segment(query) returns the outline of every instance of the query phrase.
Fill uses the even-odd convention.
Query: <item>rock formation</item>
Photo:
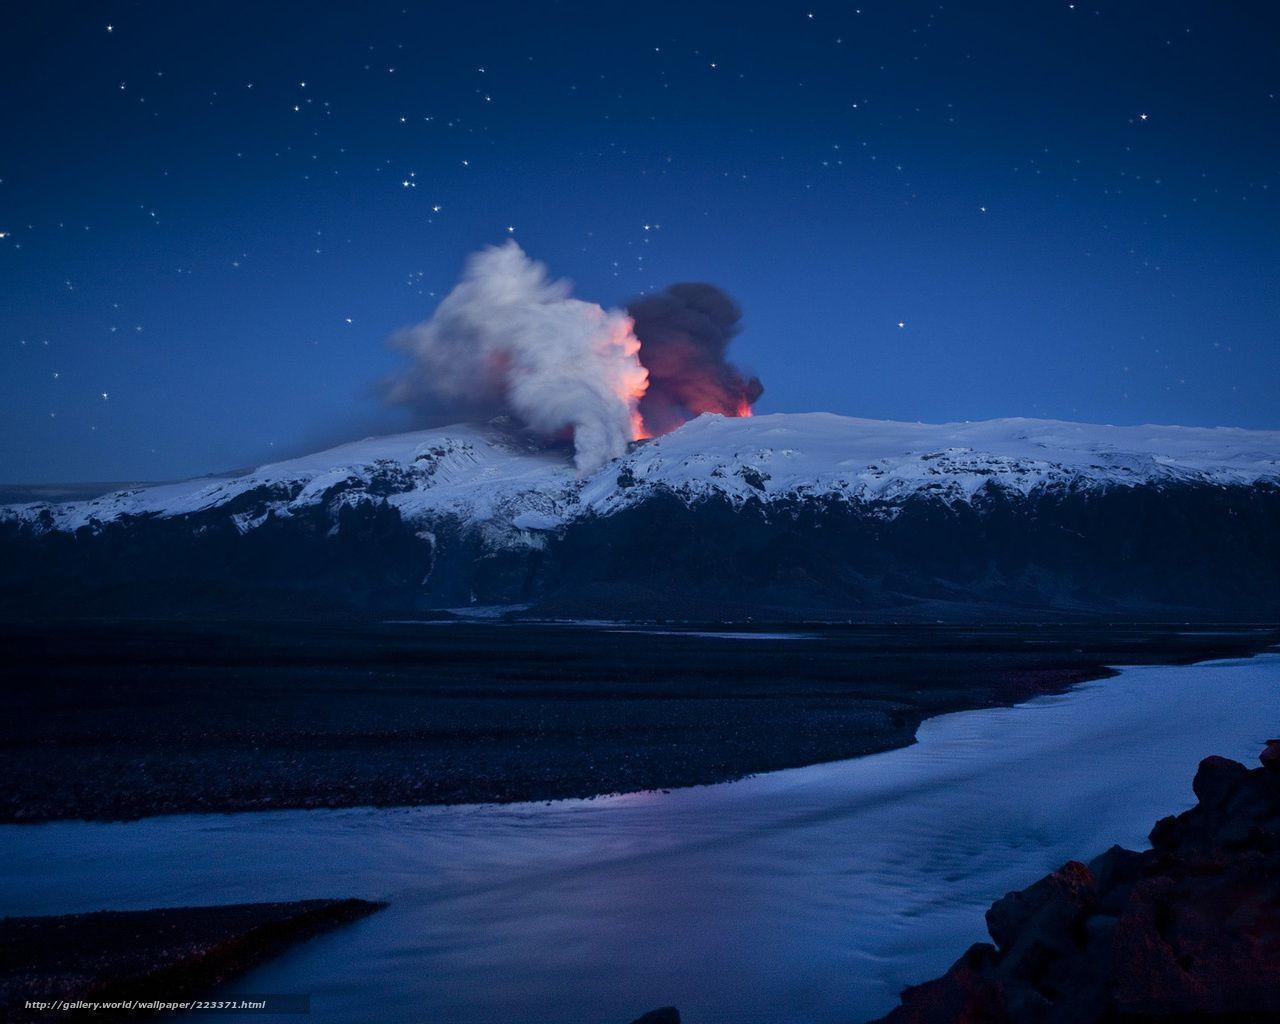
[[[1122,1020],[1280,1021],[1280,740],[1271,740],[1261,755],[1262,767],[1250,770],[1238,762],[1215,756],[1202,760],[1193,784],[1198,806],[1157,823],[1150,836],[1152,848],[1141,853],[1115,847],[1088,863],[1070,862],[1022,892],[1011,893],[991,906],[985,918],[994,944],[976,943],[942,977],[905,990],[901,1006],[883,1019],[883,1024],[1077,1024]]]

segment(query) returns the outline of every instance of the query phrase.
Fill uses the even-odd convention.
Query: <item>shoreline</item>
[[[984,915],[991,941],[974,943],[943,975],[905,987],[898,1007],[870,1024],[956,1024],[976,1020],[1025,1021],[1055,1019],[1085,1022],[1121,1020],[1273,1020],[1280,1015],[1280,965],[1273,953],[1280,934],[1276,876],[1280,861],[1275,825],[1280,816],[1280,739],[1265,744],[1257,768],[1213,754],[1201,760],[1191,785],[1198,802],[1183,812],[1160,817],[1149,834],[1149,845],[1140,852],[1115,845],[1086,861],[1074,858],[1028,887],[1010,892],[993,903]]]
[[[111,825],[70,822],[0,831],[11,870],[4,896],[9,913],[30,914],[321,897],[339,893],[392,904],[371,924],[265,966],[241,986],[245,992],[312,992],[317,1019],[349,1022],[418,1016],[463,1021],[503,1019],[630,1020],[639,1007],[675,1004],[690,1018],[717,1013],[744,1017],[764,1006],[794,1024],[873,1017],[891,1010],[902,987],[941,973],[982,931],[982,908],[1073,857],[1118,843],[1139,850],[1154,819],[1190,805],[1189,780],[1202,750],[1248,758],[1275,703],[1278,652],[1251,659],[1231,658],[1189,667],[1138,666],[1056,696],[931,719],[912,746],[869,757],[769,774],[736,783],[637,796],[549,804],[174,817]],[[794,1003],[797,984],[812,995]]]
[[[39,710],[35,739],[11,726],[0,754],[0,768],[15,782],[0,808],[0,824],[17,825],[56,821],[126,821],[163,815],[287,810],[507,804],[596,797],[728,782],[763,773],[855,758],[912,745],[921,722],[941,714],[1014,704],[1115,674],[1112,665],[1185,663],[1260,653],[1280,640],[1276,629],[1171,628],[848,627],[802,627],[806,638],[725,638],[724,632],[482,624],[478,625],[352,627],[350,636],[318,643],[313,630],[238,626],[217,651],[206,641],[228,637],[226,626],[168,624],[156,631],[98,626],[95,636],[64,636],[45,666],[31,667],[4,691],[9,703],[36,705],[51,688],[60,705]],[[9,652],[32,640],[10,625],[0,641]],[[220,722],[200,718],[214,699],[231,706]],[[62,710],[96,703],[97,718]],[[45,652],[60,638],[46,626]],[[776,633],[778,628],[752,623],[750,630]]]

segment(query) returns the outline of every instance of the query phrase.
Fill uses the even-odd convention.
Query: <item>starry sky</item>
[[[0,39],[0,483],[155,480],[228,470],[407,425],[401,412],[382,408],[376,385],[400,363],[387,337],[429,316],[471,251],[512,237],[587,298],[611,307],[677,280],[710,280],[734,294],[746,313],[734,358],[765,381],[758,412],[825,410],[858,416],[932,421],[1021,416],[1280,428],[1280,15],[1271,3],[954,2],[778,3],[97,3],[4,4]]]

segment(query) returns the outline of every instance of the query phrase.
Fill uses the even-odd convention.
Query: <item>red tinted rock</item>
[[[1161,932],[1161,919],[1169,913],[1169,896],[1174,884],[1169,878],[1157,878],[1136,886],[1115,930],[1112,948],[1114,964],[1114,998],[1119,1005],[1150,1013],[1165,1011],[1168,1004],[1200,1007],[1206,995],[1182,969],[1176,951]]]
[[[980,943],[973,946],[940,978],[906,989],[902,994],[902,1004],[885,1018],[880,1024],[931,1024],[944,1021],[956,1024],[1013,1024],[1006,1007],[1003,985],[987,977],[998,955],[990,944]]]
[[[1254,1014],[1280,1020],[1280,881],[1273,858],[1250,852],[1225,860],[1218,869],[1203,865],[1180,876],[1166,875],[1137,885],[1115,932],[1113,952],[1116,966],[1115,1004],[1121,1012],[1134,1015],[1213,1014]]]
[[[999,948],[975,946],[942,978],[904,991],[902,1006],[884,1020],[896,1024],[972,1024],[977,1021],[1016,1024],[1093,1024],[1128,1019],[1280,1021],[1280,741],[1269,742],[1261,767],[1251,771],[1226,758],[1210,757],[1202,761],[1193,785],[1200,804],[1183,814],[1161,820],[1152,833],[1153,849],[1138,853],[1114,847],[1087,867],[1073,861],[1020,893],[1010,893],[987,912],[988,927]]]
[[[1053,947],[1059,945],[1087,916],[1095,901],[1096,883],[1088,867],[1076,861],[1070,862],[1024,891],[1011,893],[991,906],[986,915],[988,930],[1002,953],[1009,953],[1019,946],[1026,948],[1032,943]]]

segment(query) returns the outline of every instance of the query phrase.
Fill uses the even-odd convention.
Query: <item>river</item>
[[[1123,669],[1119,675],[1021,705],[952,714],[926,721],[911,748],[707,787],[548,804],[174,816],[113,824],[74,822],[0,827],[0,913],[42,914],[263,900],[356,896],[390,901],[387,911],[298,947],[231,986],[230,992],[312,994],[312,1021],[621,1024],[658,1005],[677,1004],[689,1024],[862,1021],[891,1009],[902,986],[940,974],[972,942],[985,938],[983,912],[991,901],[1073,858],[1088,859],[1115,843],[1141,848],[1155,819],[1192,805],[1191,780],[1200,757],[1216,752],[1253,764],[1264,741],[1280,732],[1280,653],[1250,659]]]

